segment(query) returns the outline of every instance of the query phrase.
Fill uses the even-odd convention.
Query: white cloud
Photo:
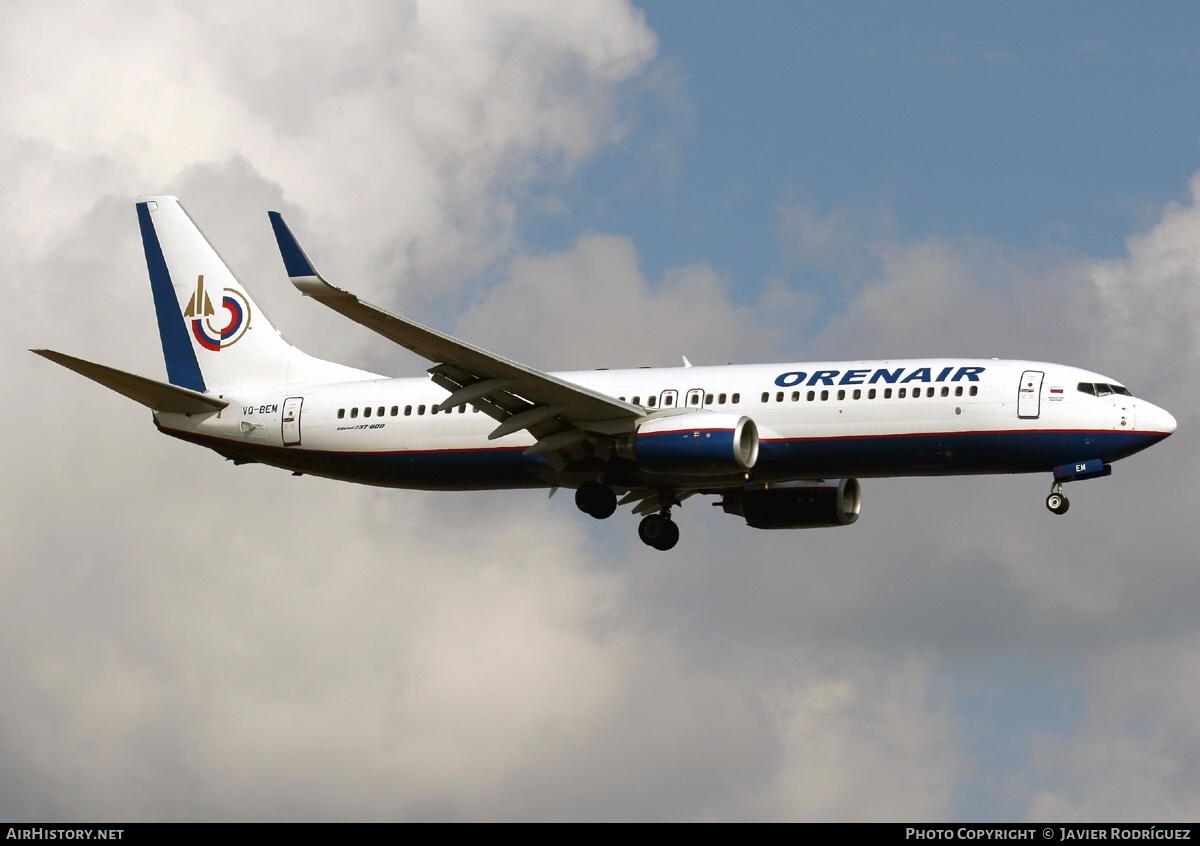
[[[752,310],[731,304],[728,280],[704,264],[670,270],[656,285],[647,281],[638,266],[635,244],[628,238],[595,234],[581,236],[569,250],[545,256],[517,258],[512,264],[508,281],[490,290],[485,298],[460,317],[456,332],[509,357],[551,369],[605,367],[676,366],[685,354],[696,364],[721,364],[733,359],[756,360],[768,351],[768,344],[754,332]]]
[[[296,4],[281,9],[232,3],[162,5],[149,10],[134,5],[22,4],[12,8],[1,41],[0,84],[7,94],[0,134],[21,147],[34,143],[54,152],[56,165],[89,169],[87,182],[71,186],[48,217],[33,203],[19,218],[21,234],[41,234],[78,218],[80,205],[104,190],[126,196],[171,190],[183,171],[199,163],[219,164],[240,156],[265,178],[285,187],[285,197],[326,222],[356,220],[337,240],[351,257],[373,250],[392,277],[362,280],[370,292],[400,277],[439,287],[457,284],[511,247],[514,200],[549,173],[567,172],[623,132],[616,91],[651,60],[656,44],[640,15],[622,3],[596,0],[561,9],[542,3]],[[27,193],[49,187],[32,182]],[[363,264],[343,262],[357,273]]]

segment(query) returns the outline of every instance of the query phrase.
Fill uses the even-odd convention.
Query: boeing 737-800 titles
[[[1110,475],[1111,464],[1167,438],[1176,428],[1174,417],[1103,375],[1059,364],[1004,360],[928,359],[683,367],[544,373],[376,308],[325,282],[277,212],[268,213],[287,273],[300,292],[432,362],[428,378],[391,378],[311,357],[284,341],[173,196],[139,199],[136,206],[169,382],[161,382],[48,350],[33,351],[149,407],[160,432],[212,449],[237,464],[260,463],[308,474],[373,485],[432,490],[572,488],[580,510],[603,519],[625,504],[641,517],[639,536],[657,550],[671,549],[680,537],[670,511],[695,494],[716,496],[718,505],[758,529],[847,526],[860,516],[860,477],[1022,473],[1050,473],[1053,481],[1045,505],[1057,515],[1068,510],[1062,483]]]

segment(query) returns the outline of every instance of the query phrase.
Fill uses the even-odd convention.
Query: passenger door
[[[1044,375],[1044,371],[1028,370],[1023,372],[1020,380],[1017,403],[1017,417],[1023,419],[1037,419],[1040,415],[1040,402],[1041,392]]]
[[[303,397],[291,397],[284,400],[281,426],[282,430],[282,441],[284,446],[300,445],[301,441],[301,432],[300,423]]]

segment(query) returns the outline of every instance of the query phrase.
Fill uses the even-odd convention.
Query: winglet
[[[294,286],[308,296],[327,296],[336,291],[321,276],[283,219],[279,212],[269,210],[268,214],[286,270]]]

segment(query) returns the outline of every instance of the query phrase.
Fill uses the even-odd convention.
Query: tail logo
[[[249,303],[241,292],[231,288],[224,289],[222,301],[223,310],[227,313],[227,319],[223,326],[217,318],[217,314],[205,289],[203,275],[199,275],[195,292],[191,295],[183,316],[189,320],[193,337],[205,350],[216,351],[231,346],[241,339],[250,323],[250,310]]]

